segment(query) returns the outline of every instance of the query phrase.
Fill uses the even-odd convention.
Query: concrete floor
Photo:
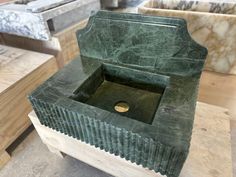
[[[11,154],[12,158],[4,167],[0,172],[0,177],[112,177],[109,175],[82,162],[71,157],[67,156],[63,159],[52,153],[47,149],[46,145],[43,144],[36,131],[34,129],[17,147]]]

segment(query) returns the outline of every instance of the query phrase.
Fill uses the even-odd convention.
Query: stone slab
[[[100,0],[77,0],[51,8],[47,6],[46,10],[36,13],[27,11],[27,4],[16,4],[12,3],[4,5],[0,5],[0,32],[5,33],[17,35],[39,40],[50,40],[53,32],[57,32],[69,26],[89,17],[91,11],[96,11],[100,9]],[[74,18],[69,18],[72,16]]]
[[[48,1],[42,0],[34,0],[36,1],[32,1],[28,3],[27,2],[27,6],[26,8],[28,11],[36,13],[48,10],[65,4],[76,0],[52,0]]]
[[[236,14],[236,1],[234,0],[154,0],[155,2],[155,7],[157,8],[168,9],[179,10],[188,11],[207,12],[213,13],[228,14]]]
[[[162,8],[161,4],[166,1],[152,0],[143,2],[138,8],[138,12],[144,14],[150,15],[161,16],[175,17],[182,18],[186,20],[188,25],[188,30],[195,41],[204,46],[208,49],[208,54],[205,66],[205,69],[208,70],[223,73],[232,74],[236,74],[236,15],[230,13],[234,13],[236,1],[233,6],[232,9],[228,8],[223,10],[226,14],[206,12],[202,12],[194,11],[196,10],[200,10],[191,5],[187,6],[186,1],[182,1],[183,5],[172,6],[166,5],[168,9]],[[206,7],[211,12],[211,3],[207,3],[209,4],[200,8],[204,11]],[[190,9],[184,10],[176,10],[177,7],[181,9],[186,7]],[[219,6],[219,12],[221,12],[221,6]],[[196,9],[193,11],[192,11],[191,7]],[[179,0],[174,2],[180,2]],[[205,3],[209,1],[203,2]]]

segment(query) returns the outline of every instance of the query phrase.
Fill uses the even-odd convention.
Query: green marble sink
[[[95,76],[92,76],[92,81],[88,81],[85,81],[84,86],[78,89],[71,98],[74,100],[90,105],[133,119],[149,124],[152,124],[153,119],[165,88],[169,79],[168,77],[161,75],[136,70],[125,67],[122,67],[114,65],[104,64],[99,72],[97,72]],[[93,83],[91,88],[91,82]],[[145,78],[150,78],[148,80]]]
[[[42,124],[94,146],[143,166],[171,177],[178,177],[188,153],[190,144],[199,79],[207,53],[206,49],[192,40],[187,30],[186,23],[183,19],[147,16],[138,14],[129,14],[100,11],[90,17],[88,24],[85,28],[77,32],[77,37],[80,48],[81,54],[69,64],[36,89],[29,97],[37,116]]]

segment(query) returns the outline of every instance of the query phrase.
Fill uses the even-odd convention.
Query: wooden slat
[[[2,153],[0,150],[0,169],[10,160],[10,156],[6,151],[2,151]]]
[[[230,75],[217,73],[213,72],[205,71],[202,74],[200,82],[198,100],[206,103],[215,105],[229,109],[229,111],[231,115],[231,119],[235,120],[236,122],[236,75]]]
[[[55,34],[54,37],[58,39],[59,42],[61,47],[61,51],[60,54],[64,63],[64,65],[68,63],[77,56],[79,55],[79,48],[76,35],[76,32],[80,29],[84,28],[86,25],[88,20],[85,20],[81,22],[69,27],[64,30],[60,32]]]
[[[236,175],[236,76],[234,75],[230,75],[222,74],[206,71],[204,71],[201,78],[200,83],[198,99],[199,101],[224,107],[228,109],[230,114],[231,120],[230,125],[231,123],[231,135],[232,149],[233,167],[235,177]]]

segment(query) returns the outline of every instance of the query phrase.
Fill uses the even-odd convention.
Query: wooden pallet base
[[[215,176],[220,177],[222,176],[227,177],[232,177],[232,162],[231,153],[230,130],[229,122],[230,118],[226,109],[219,107],[203,103],[198,103],[197,106],[192,138],[190,152],[180,175],[180,177],[211,177]],[[48,147],[51,152],[55,153],[61,157],[63,157],[63,153],[67,154],[90,165],[108,173],[114,176],[125,177],[161,177],[161,175],[119,157],[111,154],[68,136],[42,125],[39,121],[35,113],[31,112],[29,116],[38,133],[42,140]]]
[[[3,151],[0,153],[0,169],[9,161],[11,157],[10,156],[8,153],[9,152]]]

